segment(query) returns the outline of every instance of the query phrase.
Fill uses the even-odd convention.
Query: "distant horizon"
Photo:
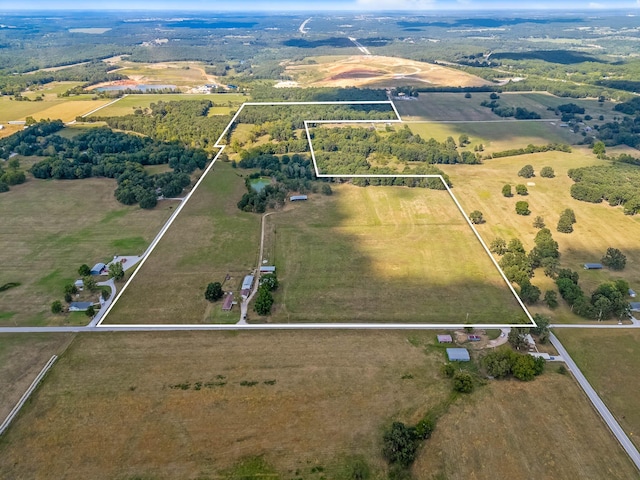
[[[114,0],[106,2],[97,1],[79,8],[76,0],[27,0],[0,6],[0,14],[8,12],[102,11],[117,12],[148,12],[257,13],[316,13],[327,12],[360,13],[411,13],[420,14],[451,12],[499,12],[506,16],[528,11],[579,12],[595,11],[605,13],[614,10],[640,10],[640,0],[622,1],[607,3],[595,1],[585,2],[574,0],[541,3],[528,0],[521,3],[515,9],[513,2],[501,0],[347,0],[343,1],[329,0],[308,0],[304,2],[289,0],[264,0],[234,1],[224,0],[214,3],[204,0],[185,0],[177,9],[175,2],[167,0]]]

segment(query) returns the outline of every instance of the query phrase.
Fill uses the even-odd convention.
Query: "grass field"
[[[160,101],[168,102],[173,101],[198,100],[211,100],[214,104],[219,107],[217,114],[221,114],[223,107],[227,114],[229,110],[228,105],[239,105],[248,100],[249,97],[239,94],[133,94],[125,97],[112,105],[103,109],[96,113],[97,116],[105,117],[112,116],[121,116],[131,114],[137,109],[142,109],[149,108],[150,104]]]
[[[267,217],[268,233],[265,251],[266,258],[277,267],[281,286],[276,296],[276,307],[269,321],[278,322],[372,321],[379,322],[463,323],[468,319],[471,323],[511,323],[523,312],[446,191],[392,187],[374,187],[362,188],[346,184],[333,187],[334,193],[331,197],[312,196],[308,202],[293,205],[292,209]]]
[[[15,101],[6,96],[0,97],[0,122],[16,121],[23,120],[28,116],[32,116],[35,120],[48,119],[60,119],[66,122],[74,120],[77,116],[82,115],[109,102],[109,100],[103,99],[92,100],[92,95],[80,95],[75,97],[63,98],[51,97],[38,102]]]
[[[53,354],[60,354],[64,348],[71,340],[72,334],[46,334],[0,334],[0,383],[2,387],[0,391],[0,422],[6,417]]]
[[[10,282],[21,282],[20,286],[0,293],[0,325],[25,325],[58,324],[66,322],[70,319],[64,316],[53,316],[50,312],[50,303],[55,300],[62,300],[64,285],[76,279],[78,267],[84,263],[91,265],[109,259],[115,254],[140,254],[144,248],[133,251],[119,249],[127,239],[142,238],[145,246],[150,242],[175,206],[175,202],[162,202],[153,211],[121,205],[114,198],[115,181],[95,178],[69,181],[44,181],[31,178],[25,184],[12,187],[10,192],[4,193],[0,202],[0,217],[2,221],[0,232],[0,285]],[[137,247],[143,246],[137,241]]]
[[[640,330],[592,330],[556,329],[555,333],[585,376],[612,412],[624,430],[634,442],[636,447],[640,448],[640,411],[638,407],[637,384],[637,373],[640,368]]]
[[[550,143],[565,143],[572,144],[581,137],[564,128],[552,124],[548,122],[528,122],[509,120],[494,122],[445,123],[421,122],[408,124],[411,130],[425,139],[434,138],[439,141],[444,141],[450,135],[458,144],[458,139],[461,134],[467,134],[471,143],[465,148],[472,150],[476,145],[483,144],[485,154],[516,148],[526,147],[528,144],[543,145]]]
[[[150,334],[106,334],[82,335],[72,344],[0,444],[0,478],[63,478],[66,472],[82,478],[212,478],[247,457],[261,456],[285,478],[319,479],[322,475],[337,479],[347,456],[361,455],[378,471],[385,467],[380,454],[381,429],[394,418],[413,422],[448,394],[449,384],[436,377],[442,355],[409,344],[406,333],[394,332],[291,332],[249,333],[177,332]],[[432,340],[433,333],[414,333],[411,342]],[[311,474],[312,467],[322,466],[326,473]],[[191,384],[186,391],[171,385]],[[404,374],[413,374],[413,379],[401,379]],[[258,382],[252,387],[245,382]]]
[[[220,301],[212,307],[204,298],[204,291],[209,282],[222,281],[224,289],[238,291],[244,276],[256,267],[259,245],[260,215],[242,212],[235,206],[245,191],[244,179],[239,176],[245,172],[234,169],[227,163],[217,163],[163,238],[107,318],[106,323],[198,323],[216,321],[226,323],[234,316],[239,320],[239,309],[231,316],[225,316],[211,309],[220,310]],[[227,273],[231,278],[225,281]]]
[[[451,480],[466,479],[486,480],[501,479],[628,479],[637,478],[638,472],[571,377],[550,371],[532,382],[493,381],[472,394],[468,401],[456,403],[440,421],[436,430],[419,455],[412,470],[415,480],[425,480],[439,478]]]
[[[79,335],[0,442],[0,475],[4,478],[63,478],[71,472],[77,478],[240,478],[226,473],[254,463],[247,459],[259,457],[273,475],[266,478],[347,479],[346,471],[353,458],[361,458],[370,466],[372,480],[387,478],[381,452],[382,429],[394,420],[413,423],[449,397],[450,385],[436,374],[443,357],[432,332],[322,332],[245,332],[241,333],[189,332]],[[531,383],[491,382],[468,397],[459,398],[440,419],[433,437],[425,444],[413,469],[416,478],[431,478],[440,471],[449,479],[468,478],[540,478],[632,478],[636,474],[619,446],[595,414],[570,376],[548,373]]]
[[[602,282],[623,277],[634,287],[640,286],[640,216],[625,216],[621,208],[609,207],[606,203],[596,204],[581,202],[571,198],[569,190],[573,182],[567,175],[567,169],[603,163],[587,150],[575,147],[573,153],[551,152],[488,160],[482,165],[441,165],[455,185],[455,195],[466,210],[479,209],[487,222],[479,231],[487,243],[499,235],[507,240],[513,237],[520,238],[528,251],[533,247],[533,240],[537,231],[532,224],[534,217],[540,215],[551,230],[554,238],[559,244],[561,254],[560,265],[580,272],[580,286],[589,294]],[[627,266],[623,271],[614,272],[608,270],[586,271],[581,267],[587,262],[599,262],[608,247],[620,248],[627,257]],[[556,226],[561,212],[567,208],[574,209],[577,220],[572,234],[557,233]],[[524,179],[516,175],[524,164],[531,164],[538,173],[543,166],[552,166],[557,177],[550,179],[537,176],[531,179]],[[553,312],[539,305],[530,309],[552,315],[557,322],[586,322],[571,313],[568,308],[562,307]],[[528,187],[529,193],[525,198],[516,195],[511,198],[504,198],[501,193],[502,186],[507,183],[514,185],[521,183],[535,183]],[[543,290],[556,288],[551,280],[543,275],[542,271],[537,271],[531,282]],[[520,216],[515,213],[515,201],[526,200],[532,213],[528,216]]]
[[[118,65],[122,68],[118,72],[140,83],[151,82],[171,84],[178,86],[193,86],[211,83],[215,81],[215,77],[206,74],[202,63],[192,62],[173,62],[151,63],[141,63],[122,61]]]

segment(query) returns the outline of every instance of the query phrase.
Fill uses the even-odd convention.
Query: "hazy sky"
[[[358,11],[393,10],[427,11],[432,10],[478,10],[482,9],[511,11],[521,9],[584,9],[640,8],[640,0],[619,1],[615,0],[596,0],[592,1],[564,0],[560,1],[546,0],[539,1],[531,0],[520,1],[490,0],[317,0],[174,0],[96,0],[85,2],[74,0],[0,0],[0,11],[28,9],[32,10],[77,9],[105,10],[109,9],[124,10],[168,10],[253,11],[258,10],[297,11],[344,10]]]

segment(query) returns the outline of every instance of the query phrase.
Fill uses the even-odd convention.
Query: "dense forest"
[[[439,142],[434,139],[425,140],[412,132],[407,126],[396,130],[389,126],[381,133],[373,129],[347,126],[339,128],[315,128],[312,133],[314,149],[319,168],[324,172],[335,174],[364,173],[372,172],[389,174],[398,172],[397,168],[388,167],[390,157],[405,165],[409,162],[422,162],[428,164],[454,164],[458,163],[475,164],[481,163],[479,155],[466,150],[458,151],[455,141],[450,137],[444,142]]]
[[[599,203],[606,201],[612,206],[624,206],[624,214],[633,215],[640,212],[640,191],[638,187],[640,183],[640,167],[616,162],[612,164],[578,168],[569,170],[568,175],[576,183],[571,186],[571,196],[578,200],[594,203]]]
[[[44,179],[76,179],[92,177],[106,177],[116,179],[118,186],[115,192],[116,200],[128,205],[139,203],[142,208],[152,208],[156,205],[158,196],[173,197],[181,194],[184,188],[191,183],[190,174],[206,166],[207,156],[203,150],[186,148],[178,143],[163,143],[148,138],[112,131],[108,128],[92,128],[70,139],[54,134],[63,126],[61,121],[45,122],[36,124],[23,131],[0,141],[0,155],[7,156],[13,152],[24,155],[45,157],[29,169],[34,177]],[[149,176],[143,165],[168,164],[174,171]]]
[[[175,101],[151,103],[149,109],[144,110],[138,109],[133,114],[115,117],[108,117],[92,116],[82,120],[93,122],[104,121],[112,128],[140,133],[159,141],[170,142],[177,141],[188,146],[210,150],[230,120],[229,116],[224,115],[208,116],[209,109],[215,105],[209,100],[185,100],[183,101]]]

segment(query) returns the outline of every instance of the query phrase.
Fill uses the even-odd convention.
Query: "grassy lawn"
[[[200,100],[211,100],[217,108],[216,114],[228,113],[229,109],[229,105],[235,106],[249,100],[249,97],[239,94],[133,94],[123,98],[117,102],[97,112],[96,115],[102,117],[132,115],[136,109],[142,109],[149,108],[151,103],[175,101]]]
[[[0,216],[3,226],[0,230],[0,266],[0,285],[10,282],[20,282],[20,286],[0,293],[0,324],[7,325],[62,324],[70,321],[69,317],[51,315],[50,310],[51,301],[62,300],[64,285],[76,279],[78,267],[84,263],[91,265],[109,259],[115,254],[140,254],[152,239],[170,214],[176,202],[162,202],[153,210],[143,210],[136,206],[124,206],[114,199],[115,181],[95,178],[69,181],[44,181],[31,178],[25,184],[12,187],[10,192],[4,193],[0,202]]]
[[[4,420],[11,410],[52,355],[61,353],[72,338],[74,334],[63,334],[41,333],[39,334],[0,334],[0,383],[2,387],[0,391],[0,419]]]
[[[247,172],[230,168],[230,163],[217,163],[158,245],[135,279],[107,318],[106,323],[198,323],[215,321],[228,322],[230,318],[210,312],[211,308],[219,310],[221,305],[220,301],[212,307],[204,298],[204,292],[208,283],[216,281],[222,282],[225,290],[238,291],[244,276],[256,267],[259,245],[260,215],[242,212],[235,206],[246,190],[241,175]],[[239,309],[234,316],[239,320]],[[231,278],[225,281],[227,274]]]
[[[487,243],[499,235],[507,240],[513,237],[520,238],[528,251],[533,247],[533,240],[537,231],[532,224],[534,217],[540,215],[551,230],[554,238],[559,244],[561,255],[561,266],[579,271],[581,288],[588,294],[602,282],[622,278],[627,280],[633,288],[640,285],[640,216],[625,216],[621,208],[610,207],[606,203],[596,204],[581,202],[571,198],[569,190],[573,182],[566,174],[568,169],[602,163],[587,150],[575,147],[572,154],[552,152],[488,160],[482,165],[441,165],[455,185],[454,193],[467,211],[478,209],[483,213],[486,222],[479,231]],[[585,271],[582,267],[585,262],[599,262],[608,247],[617,247],[627,255],[627,266],[623,271],[615,272],[607,270]],[[561,212],[567,208],[574,209],[577,220],[572,234],[557,233],[556,226]],[[531,164],[538,173],[543,166],[552,166],[557,177],[550,179],[537,176],[531,179],[524,179],[516,175],[524,164]],[[553,315],[556,322],[586,322],[571,313],[568,308],[563,307],[554,312],[540,306],[533,306],[532,310]],[[504,198],[501,193],[502,186],[508,183],[512,185],[529,182],[535,184],[528,187],[529,194],[525,197]],[[555,288],[554,283],[539,270],[531,281],[543,290]],[[515,213],[515,201],[526,200],[532,213],[528,216],[520,216]]]
[[[334,194],[329,197],[315,195],[307,202],[293,205],[286,211],[267,217],[268,233],[265,254],[269,262],[276,265],[281,286],[277,293],[275,311],[268,321],[279,322],[348,322],[352,321],[442,323],[464,323],[467,317],[474,323],[508,323],[513,321],[522,311],[446,191],[392,187],[357,187],[345,184],[334,187]]]
[[[634,442],[636,447],[640,448],[640,413],[637,402],[637,373],[640,368],[640,330],[592,330],[556,329],[555,333],[585,376],[612,412],[624,430]]]
[[[449,385],[437,376],[437,366],[442,360],[441,351],[425,350],[421,345],[433,341],[434,333],[412,333],[412,345],[403,332],[268,332],[256,333],[176,332],[145,334],[99,334],[78,336],[0,444],[0,478],[62,478],[71,471],[81,478],[214,478],[247,457],[261,456],[285,478],[317,479],[310,469],[321,466],[327,478],[338,478],[347,456],[363,456],[380,479],[385,465],[380,453],[382,428],[394,419],[415,423],[428,409],[448,395]],[[170,387],[189,384],[188,389]]]
[[[82,115],[109,102],[109,100],[102,99],[92,100],[92,95],[81,95],[73,97],[63,98],[58,98],[55,96],[46,95],[44,101],[34,102],[36,101],[29,102],[25,101],[19,102],[12,100],[8,97],[4,96],[0,98],[0,122],[6,122],[16,120],[24,120],[28,116],[32,116],[35,120],[48,119],[60,119],[66,122],[74,120],[78,115]]]
[[[420,452],[412,470],[415,480],[425,480],[437,478],[489,480],[498,479],[535,478],[626,479],[637,478],[638,472],[570,375],[561,375],[551,371],[531,382],[505,381],[490,381],[488,385],[476,391],[465,401],[457,402],[440,421],[433,435]]]

